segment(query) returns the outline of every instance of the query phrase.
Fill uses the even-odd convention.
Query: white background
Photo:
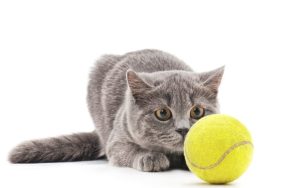
[[[0,152],[0,187],[96,187],[187,187],[208,186],[189,172],[178,170],[161,173],[142,173],[132,169],[112,167],[104,161],[46,164],[12,165],[7,162],[8,151],[15,145],[24,140],[92,130],[93,124],[86,107],[86,90],[89,72],[95,60],[101,55],[107,53],[122,54],[130,51],[148,48],[160,49],[171,53],[184,60],[197,71],[206,71],[226,64],[226,70],[220,90],[219,96],[222,112],[235,116],[247,125],[252,134],[255,146],[254,159],[248,171],[229,187],[279,187],[282,163],[281,147],[282,141],[281,130],[281,82],[282,78],[280,66],[282,62],[282,6],[280,1],[248,1],[244,0],[230,1],[170,1],[160,0],[124,1],[120,0],[106,1],[61,1],[57,0],[41,1],[26,1],[0,0]]]

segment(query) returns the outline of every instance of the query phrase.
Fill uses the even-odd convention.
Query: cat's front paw
[[[135,158],[134,163],[134,168],[135,168],[141,171],[150,172],[154,172],[163,171],[168,169],[170,165],[170,163],[168,159],[165,154],[155,152],[151,152],[142,155]]]

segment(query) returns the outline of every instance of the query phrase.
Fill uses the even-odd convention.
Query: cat
[[[224,71],[224,66],[212,71],[201,73],[196,73],[183,61],[165,52],[157,50],[140,50],[121,55],[103,55],[96,63],[90,75],[87,100],[89,110],[96,128],[93,132],[76,134],[24,142],[13,149],[8,157],[11,163],[28,163],[74,161],[93,160],[106,157],[110,163],[117,166],[128,167],[147,172],[162,171],[174,168],[187,168],[183,156],[183,145],[185,136],[193,124],[201,118],[210,114],[219,113],[219,107],[217,98],[218,90]]]

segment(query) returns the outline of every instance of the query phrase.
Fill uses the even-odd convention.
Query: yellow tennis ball
[[[244,173],[249,165],[252,158],[253,149],[253,145],[250,133],[243,124],[233,117],[221,114],[215,114],[204,117],[194,124],[190,131],[187,134],[184,145],[184,153],[186,162],[190,170],[200,178],[205,181],[212,184],[224,184],[232,181],[236,179]]]

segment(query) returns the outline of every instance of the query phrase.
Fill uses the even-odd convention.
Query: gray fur
[[[200,73],[193,72],[191,68],[179,59],[167,53],[156,50],[143,50],[126,54],[122,56],[114,55],[105,55],[97,62],[90,75],[88,90],[88,107],[96,128],[93,133],[83,134],[78,134],[75,136],[55,138],[28,142],[20,145],[11,152],[10,162],[42,162],[96,159],[105,155],[112,165],[131,167],[143,171],[161,171],[170,168],[186,168],[183,156],[183,144],[185,133],[179,134],[178,130],[188,130],[196,121],[189,116],[189,112],[193,105],[198,104],[206,107],[206,115],[218,112],[217,94],[224,68],[220,68],[210,72]],[[161,107],[168,107],[172,113],[172,119],[165,121],[159,121],[154,115],[154,110]],[[77,136],[82,139],[76,139]]]
[[[92,132],[93,133],[82,133],[57,137],[50,138],[38,140],[27,141],[14,148],[9,157],[10,161],[13,163],[28,163],[49,162],[72,161],[80,161],[85,160],[96,159],[99,157],[100,149],[100,142],[96,133]]]

